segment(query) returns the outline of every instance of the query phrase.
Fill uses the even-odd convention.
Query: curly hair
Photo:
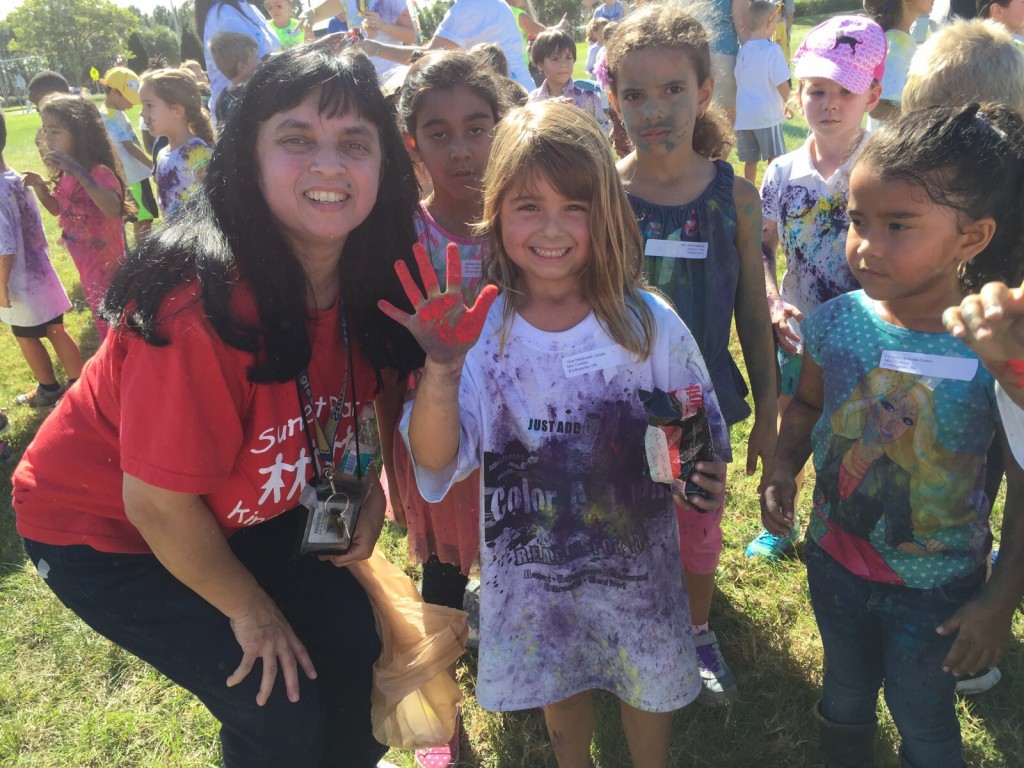
[[[703,85],[711,76],[710,46],[708,32],[696,16],[696,8],[683,9],[674,5],[654,3],[638,9],[616,24],[614,34],[606,45],[606,65],[610,91],[617,95],[619,71],[626,57],[634,51],[655,48],[675,49],[684,52],[694,69],[698,84]],[[734,137],[727,116],[713,103],[696,120],[693,131],[693,150],[708,158],[727,156],[733,145]]]
[[[127,194],[124,169],[119,157],[112,144],[99,110],[91,100],[70,94],[52,94],[43,99],[39,108],[41,117],[53,117],[71,134],[73,145],[72,157],[88,171],[98,165],[106,166],[114,172],[121,186],[121,213],[125,218],[135,214],[137,209],[131,195]],[[63,173],[54,169],[51,179],[56,182]]]
[[[996,223],[996,231],[986,248],[965,265],[960,276],[960,287],[965,294],[978,291],[986,282],[999,281],[1014,285],[1020,284],[1024,271],[1024,119],[1011,109],[1000,105],[980,106],[975,103],[964,107],[936,107],[915,111],[886,122],[882,129],[872,134],[856,161],[856,166],[868,166],[885,179],[899,180],[922,189],[933,203],[952,208],[969,220],[992,218]]]

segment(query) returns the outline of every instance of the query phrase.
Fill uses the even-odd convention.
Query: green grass
[[[219,765],[217,724],[195,699],[88,629],[56,600],[26,562],[9,509],[11,463],[0,472],[0,668],[0,766],[52,768],[163,766],[194,768]],[[808,602],[803,567],[797,559],[773,565],[748,562],[742,548],[760,528],[755,479],[742,476],[749,424],[739,424],[733,432],[735,455],[723,528],[726,540],[711,619],[742,689],[740,699],[726,709],[711,711],[692,705],[677,714],[674,724],[671,766],[759,766],[795,768],[813,765],[814,727],[809,713],[820,687],[821,646]],[[983,697],[958,703],[968,765],[986,768],[1024,765],[1024,652],[1024,620],[1018,612],[999,687]],[[467,653],[457,672],[466,695],[462,767],[527,768],[555,766],[541,718],[535,712],[496,714],[480,711],[472,697],[476,659]],[[0,402],[13,422],[7,438],[18,458],[44,415],[12,405],[15,395],[35,385],[11,335],[0,332]],[[43,212],[55,264],[76,304],[66,323],[87,354],[94,352],[95,338],[70,257],[59,244],[55,220]],[[599,768],[618,768],[629,764],[614,700],[600,694],[593,758]],[[8,114],[8,164],[20,170],[42,169],[32,141],[39,117]],[[898,736],[882,704],[878,751],[884,768],[895,768]],[[405,562],[405,535],[389,526],[380,542],[390,557],[414,573],[417,567]],[[787,143],[792,149],[806,136],[806,126],[794,120],[786,126]],[[413,768],[412,754],[393,751],[387,758],[403,768]],[[796,26],[798,40],[817,19],[811,17]]]

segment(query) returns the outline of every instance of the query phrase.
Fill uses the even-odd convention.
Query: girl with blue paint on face
[[[695,338],[708,367],[727,425],[748,418],[747,388],[728,348],[734,315],[753,395],[755,417],[748,442],[746,473],[754,474],[759,456],[764,467],[776,441],[776,378],[770,321],[764,296],[763,266],[760,256],[761,214],[758,192],[747,180],[736,178],[726,160],[732,138],[719,108],[711,104],[714,85],[708,35],[701,23],[685,10],[667,4],[644,7],[620,21],[606,49],[609,99],[619,112],[635,150],[620,161],[617,167],[644,240],[644,268],[650,284],[667,296]],[[691,602],[691,621],[704,683],[703,703],[717,707],[736,692],[737,684],[722,655],[716,635],[708,626],[716,569],[722,548],[721,509],[710,515],[694,515],[685,507],[679,513],[684,571]]]

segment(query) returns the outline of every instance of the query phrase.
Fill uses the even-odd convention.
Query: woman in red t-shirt
[[[386,499],[374,475],[346,555],[294,557],[306,524],[307,485],[374,445],[374,403],[385,441],[392,435],[405,374],[422,364],[422,351],[404,329],[377,311],[377,300],[403,301],[393,262],[410,259],[417,188],[396,124],[366,58],[307,45],[269,58],[256,72],[214,151],[204,186],[175,219],[143,242],[115,278],[105,303],[114,332],[43,426],[14,474],[14,506],[29,555],[57,597],[95,629],[200,697],[222,724],[221,739],[226,766],[374,766],[385,750],[371,737],[370,676],[380,647],[368,599],[343,565],[368,556],[381,530]],[[373,470],[357,459],[355,475]]]

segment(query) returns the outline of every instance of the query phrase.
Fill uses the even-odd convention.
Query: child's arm
[[[364,28],[374,32],[381,31],[404,44],[413,44],[417,42],[416,31],[414,27],[408,10],[404,10],[398,17],[395,23],[388,22],[381,18],[379,13],[372,11],[367,11],[364,15]]]
[[[974,674],[983,669],[995,666],[1002,655],[1011,631],[1011,620],[1024,595],[1024,474],[1013,456],[1001,426],[998,431],[1006,463],[1007,490],[1003,513],[1003,523],[1000,538],[1000,551],[990,579],[973,599],[964,604],[954,615],[936,629],[940,635],[956,634],[956,638],[949,653],[943,662],[943,669],[958,676]]]
[[[781,83],[777,86],[778,90],[783,102],[784,108],[784,114],[787,119],[791,119],[793,115],[792,111],[788,105],[791,93],[790,85],[788,80]]]
[[[23,183],[34,190],[41,205],[52,215],[59,215],[60,211],[59,201],[54,197],[50,191],[48,182],[38,173],[32,171],[23,173]]]
[[[50,152],[45,159],[47,163],[76,178],[97,207],[105,216],[113,218],[121,218],[122,198],[112,189],[102,186],[96,182],[87,170],[72,157],[62,152]]]
[[[805,355],[795,395],[784,413],[775,453],[772,460],[770,475],[762,482],[763,490],[761,498],[762,521],[766,529],[774,535],[787,536],[793,528],[796,490],[795,477],[803,467],[811,453],[811,433],[821,414],[824,403],[822,370],[810,355]]]
[[[0,254],[0,308],[10,308],[11,304],[8,286],[9,281],[13,268],[14,254]]]
[[[126,140],[121,142],[122,145],[127,152],[134,158],[148,167],[152,165],[152,160],[134,141]]]
[[[953,336],[962,340],[976,353],[1014,403],[1024,409],[1024,361],[1024,328],[1024,286],[1012,290],[1002,283],[988,283],[978,293],[966,297],[959,306],[948,308],[943,315],[943,322]]]
[[[776,340],[780,347],[789,354],[799,354],[797,346],[801,340],[788,325],[788,318],[794,318],[799,321],[803,319],[803,313],[794,306],[783,301],[778,288],[776,255],[779,247],[779,238],[777,222],[765,220],[762,229],[762,237],[761,254],[769,312]]]
[[[395,262],[395,270],[415,311],[411,316],[383,299],[377,305],[385,314],[408,329],[426,353],[423,377],[417,389],[408,431],[410,448],[414,461],[428,471],[437,472],[447,468],[458,454],[460,442],[459,388],[465,356],[478,339],[489,309],[498,294],[498,287],[491,285],[485,286],[472,307],[467,307],[462,281],[461,263],[457,245],[450,243],[447,248],[447,266],[446,291],[440,291],[436,275],[425,248],[417,242],[413,248],[426,296],[420,291],[404,262]]]
[[[731,7],[733,25],[741,44],[746,42],[750,39],[750,34],[747,25],[747,17],[746,12],[749,5],[748,0],[732,0]]]
[[[772,324],[764,294],[763,264],[760,255],[762,228],[761,201],[756,188],[744,179],[736,178],[734,186],[734,195],[738,217],[736,244],[740,259],[739,282],[735,305],[736,328],[742,349],[754,400],[754,422],[748,441],[747,474],[751,475],[757,470],[757,461],[760,456],[763,471],[767,468],[777,440],[777,397],[776,365],[772,335]]]

